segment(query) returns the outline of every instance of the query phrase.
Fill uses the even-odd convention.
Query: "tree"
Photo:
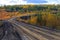
[[[41,11],[38,15],[37,13],[37,23],[41,25],[42,25],[42,16]]]

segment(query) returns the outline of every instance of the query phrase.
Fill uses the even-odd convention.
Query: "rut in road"
[[[7,21],[5,21],[4,20],[3,25],[0,26],[0,40],[22,40],[20,35],[19,34],[14,28],[14,26],[12,26],[12,24]]]
[[[51,31],[51,33],[50,32],[48,32],[49,30],[48,31],[47,30],[43,30],[43,29],[41,30],[41,28],[39,29],[35,27],[32,27],[31,25],[29,26],[29,25],[27,25],[21,22],[20,24],[19,22],[15,21],[12,22],[13,24],[17,25],[19,28],[23,29],[24,31],[26,31],[24,32],[25,33],[25,32],[29,32],[29,34],[33,35],[31,33],[33,32],[33,33],[35,33],[39,35],[40,34],[40,35],[43,35],[44,37],[47,38],[48,40],[60,40],[60,36],[58,36],[59,35],[59,33],[58,34],[55,34],[56,32],[55,33],[52,33],[53,31]],[[29,31],[26,30],[29,30]],[[44,32],[44,31],[46,31]],[[30,32],[29,32],[30,31]],[[27,33],[26,33],[27,34]],[[34,35],[33,36],[34,36]]]

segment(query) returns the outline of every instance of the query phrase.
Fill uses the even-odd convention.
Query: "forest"
[[[38,25],[42,27],[43,26],[53,29],[57,29],[60,30],[60,5],[16,5],[12,6],[6,6],[0,7],[0,9],[5,9],[6,12],[18,12],[18,14],[22,14],[31,13],[29,14],[34,13],[36,13],[36,16],[31,16],[28,20],[27,19],[28,23],[35,25]],[[12,15],[13,17],[13,14]]]

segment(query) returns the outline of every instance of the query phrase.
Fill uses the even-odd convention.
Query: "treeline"
[[[21,12],[27,12],[40,11],[59,11],[60,9],[60,5],[22,5],[18,6],[14,5],[16,6],[4,6],[4,7],[7,12],[12,12],[16,11]]]

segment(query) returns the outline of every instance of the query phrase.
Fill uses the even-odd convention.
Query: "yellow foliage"
[[[52,27],[56,27],[57,25],[57,17],[53,14],[48,14],[46,25]]]
[[[36,24],[37,22],[37,17],[31,17],[30,22],[32,24]]]
[[[27,8],[30,7],[26,5],[24,6],[23,7],[23,8]]]

